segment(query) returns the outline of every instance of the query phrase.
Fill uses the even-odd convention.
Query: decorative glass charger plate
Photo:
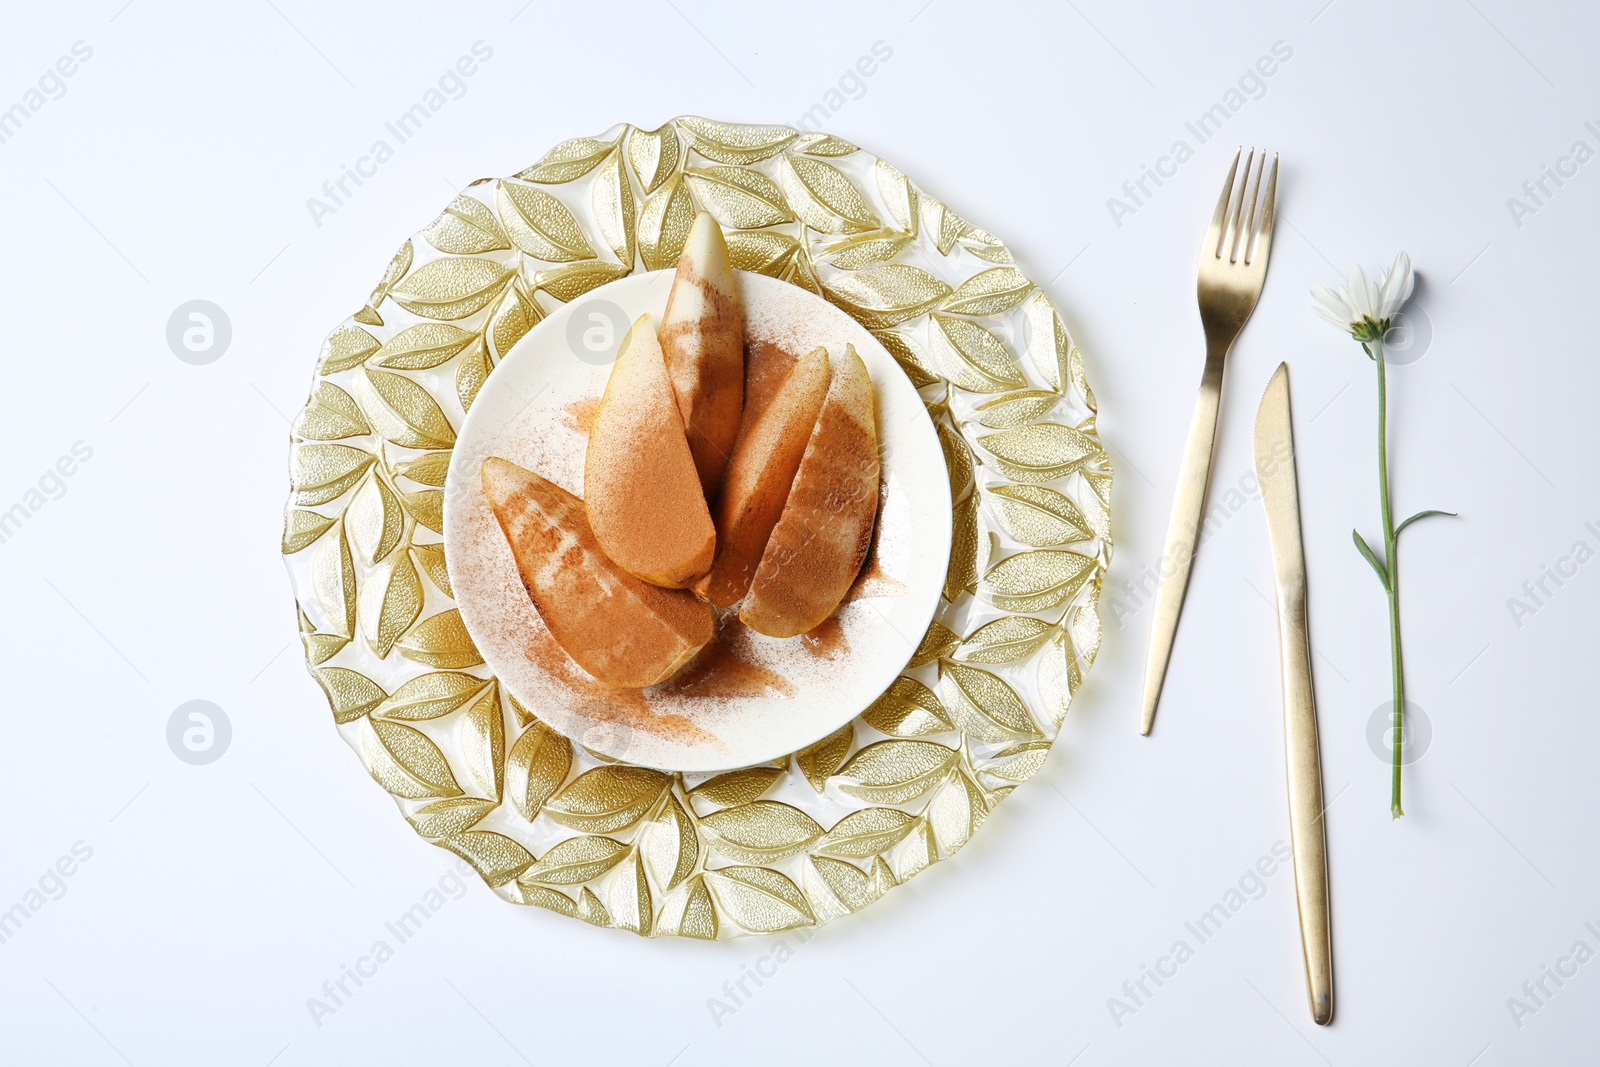
[[[859,909],[963,846],[1004,797],[1041,767],[1102,637],[1097,601],[1110,554],[1110,464],[1095,428],[1095,402],[1071,337],[1048,297],[1021,274],[1000,239],[972,225],[885,161],[831,135],[683,117],[650,131],[626,125],[561,143],[516,176],[476,181],[398,251],[364,306],[326,338],[310,397],[292,427],[291,489],[283,537],[308,665],[327,696],[337,728],[422,837],[465,858],[504,899],[643,934],[723,938],[819,924]],[[844,726],[781,758],[716,773],[643,767],[569,739],[491,672],[462,618],[445,561],[445,487],[459,433],[494,368],[563,307],[625,277],[673,267],[698,209],[722,224],[736,269],[798,285],[847,313],[885,349],[931,416],[949,479],[950,546],[934,618],[885,690]]]

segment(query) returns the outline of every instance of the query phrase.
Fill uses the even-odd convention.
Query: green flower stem
[[[1378,389],[1378,445],[1380,493],[1385,550],[1386,590],[1388,601],[1392,668],[1394,745],[1393,751],[1391,816],[1398,819],[1404,815],[1401,802],[1401,786],[1404,716],[1404,686],[1400,628],[1397,541],[1391,506],[1387,454],[1386,409],[1386,368],[1381,337],[1372,342],[1370,350],[1376,364]]]

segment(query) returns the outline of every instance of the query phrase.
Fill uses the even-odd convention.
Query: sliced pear
[[[733,270],[722,231],[710,214],[701,211],[695,219],[677,265],[675,278],[662,320],[660,339],[685,432],[706,499],[715,499],[739,429],[744,389],[744,326],[742,306],[734,286]]]
[[[847,347],[843,357],[833,360],[831,382],[780,516],[770,535],[739,617],[750,628],[767,636],[785,638],[809,632],[829,618],[857,578],[870,547],[879,498],[880,470],[872,385],[866,367],[852,347]]]
[[[715,608],[727,608],[741,599],[749,589],[774,526],[778,522],[829,388],[829,361],[826,349],[818,348],[797,362],[762,413],[745,426],[735,445],[717,507],[717,554],[709,574],[696,588]]]
[[[595,538],[610,559],[631,574],[656,586],[682,589],[707,572],[714,556],[715,531],[684,429],[652,318],[645,314],[634,323],[612,370],[591,427],[585,462],[585,509]]]
[[[484,492],[511,547],[523,582],[545,625],[567,654],[595,679],[617,688],[643,688],[666,680],[695,656],[714,634],[711,609],[688,591],[661,589],[637,579],[607,558],[590,529],[583,501],[536,474],[500,458],[488,458],[480,468]]]

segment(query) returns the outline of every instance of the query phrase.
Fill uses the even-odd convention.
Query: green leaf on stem
[[[1386,591],[1389,587],[1389,581],[1387,569],[1384,564],[1356,530],[1352,530],[1352,536],[1357,549],[1371,566],[1379,578],[1380,582]]]
[[[1396,539],[1407,526],[1416,521],[1430,516],[1441,515],[1456,517],[1458,513],[1431,509],[1419,512],[1403,520],[1395,529]]]

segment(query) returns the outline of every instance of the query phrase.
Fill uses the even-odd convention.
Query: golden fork
[[[1242,149],[1237,152],[1207,232],[1198,270],[1198,301],[1206,342],[1206,361],[1179,478],[1162,561],[1146,669],[1140,733],[1149,735],[1165,678],[1202,519],[1212,458],[1225,358],[1256,305],[1264,283],[1270,251],[1278,162],[1275,154],[1269,172],[1264,149],[1251,177],[1256,150],[1245,157],[1243,178],[1235,185]]]

